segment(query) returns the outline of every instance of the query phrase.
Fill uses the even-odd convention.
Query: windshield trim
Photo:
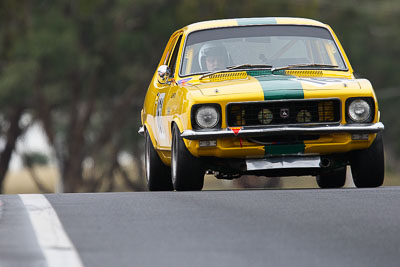
[[[182,72],[183,63],[187,40],[192,33],[220,28],[233,28],[243,27],[266,26],[272,26],[270,27],[279,26],[299,26],[319,28],[326,30],[329,34],[332,39],[333,42],[345,66],[346,67],[342,69],[322,68],[317,68],[313,67],[308,69],[317,70],[326,70],[335,71],[348,72],[349,68],[345,59],[332,33],[328,28],[320,26],[314,25],[292,24],[262,24],[258,25],[245,25],[231,26],[223,27],[211,28],[196,30],[190,32],[186,34],[185,32],[185,38],[183,43],[179,66],[179,70],[178,74],[179,78],[183,78],[191,76],[203,75],[208,73],[210,72],[199,72],[183,75]],[[305,70],[309,68],[301,68]]]

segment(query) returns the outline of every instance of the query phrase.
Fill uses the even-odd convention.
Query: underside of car
[[[349,164],[349,154],[333,154],[324,156],[312,155],[297,155],[275,156],[266,157],[261,159],[259,159],[215,158],[217,157],[202,158],[207,173],[212,174],[219,179],[234,179],[239,178],[243,175],[252,175],[270,177],[293,176],[298,176],[309,175],[316,176],[322,173],[326,173],[336,169],[341,168]]]

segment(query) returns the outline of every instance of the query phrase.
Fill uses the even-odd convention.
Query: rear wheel
[[[175,190],[180,191],[197,191],[203,189],[205,171],[199,159],[195,158],[187,149],[183,140],[180,134],[178,127],[174,124],[172,132],[173,139],[172,141],[171,170],[172,182]]]
[[[384,150],[382,134],[378,133],[375,140],[370,147],[366,149],[353,151],[351,157],[350,161],[352,173],[354,184],[358,187],[378,187],[382,185],[384,180]]]
[[[146,177],[148,185],[148,189],[151,191],[172,191],[173,189],[171,178],[171,174],[170,167],[166,166],[161,160],[156,150],[154,148],[150,136],[146,130],[145,137],[145,157]]]
[[[320,188],[339,188],[344,186],[346,179],[346,167],[341,167],[343,168],[336,169],[332,171],[326,173],[322,173],[318,175],[316,179],[317,183]]]

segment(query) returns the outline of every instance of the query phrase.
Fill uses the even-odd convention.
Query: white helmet
[[[228,64],[229,60],[229,55],[224,45],[212,43],[206,43],[200,48],[199,53],[199,65],[202,71],[208,70],[207,69],[205,61],[207,56],[222,56],[224,61],[224,65]]]

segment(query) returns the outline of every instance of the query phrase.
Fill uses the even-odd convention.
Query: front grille
[[[230,103],[227,107],[227,122],[229,127],[246,126],[261,126],[276,125],[291,124],[324,123],[338,123],[341,119],[341,105],[339,99],[319,99],[315,100],[301,100],[279,101],[252,102],[238,103]]]

